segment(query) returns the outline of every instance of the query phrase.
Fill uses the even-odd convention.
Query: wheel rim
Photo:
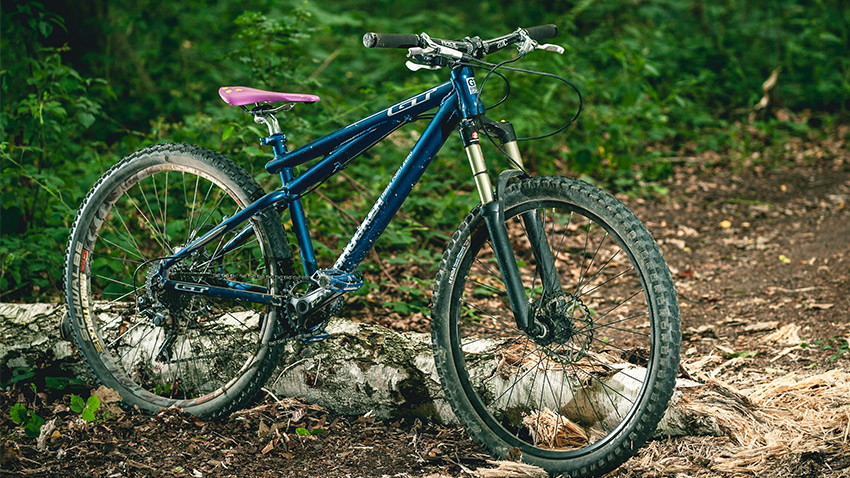
[[[657,351],[651,303],[645,289],[645,281],[631,251],[616,231],[591,212],[564,201],[529,201],[506,210],[506,223],[529,303],[529,314],[545,325],[532,336],[517,329],[483,220],[470,226],[470,235],[462,246],[451,277],[454,281],[450,331],[453,360],[465,393],[476,412],[505,443],[535,456],[554,459],[569,459],[588,454],[612,442],[635,417],[650,387],[657,361],[651,359]],[[521,215],[532,210],[543,224],[562,286],[562,294],[546,297]]]
[[[152,165],[128,175],[105,195],[89,225],[84,247],[86,258],[81,266],[84,276],[80,282],[82,321],[100,359],[111,375],[135,396],[156,406],[177,405],[184,408],[208,402],[249,379],[255,363],[268,353],[268,347],[261,346],[272,338],[273,329],[265,308],[221,299],[155,290],[157,267],[162,258],[170,256],[223,220],[239,211],[250,201],[245,192],[216,178],[205,169],[175,163]],[[213,263],[208,259],[239,230],[207,246],[206,250],[175,266],[173,270],[180,280],[220,285],[221,274],[251,276],[240,281],[268,288],[273,269],[266,259],[267,240],[255,222],[253,237],[220,261]]]

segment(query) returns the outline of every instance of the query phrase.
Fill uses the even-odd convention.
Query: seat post
[[[254,122],[258,124],[265,124],[268,128],[270,137],[278,133],[282,132],[280,128],[279,123],[273,113],[263,112],[254,114]]]

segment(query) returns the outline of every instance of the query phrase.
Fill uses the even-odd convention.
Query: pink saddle
[[[229,105],[238,106],[255,103],[293,102],[302,103],[311,103],[320,101],[319,97],[314,95],[266,91],[242,86],[226,86],[219,89],[219,94],[223,101]]]

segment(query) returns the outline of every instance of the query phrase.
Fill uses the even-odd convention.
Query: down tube
[[[353,272],[363,260],[418,181],[433,158],[459,123],[457,111],[457,93],[452,93],[447,97],[422,135],[379,198],[373,206],[336,262],[334,268],[349,272]]]

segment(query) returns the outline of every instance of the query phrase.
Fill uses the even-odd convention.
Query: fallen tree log
[[[284,357],[265,387],[266,391],[275,396],[299,397],[340,414],[357,415],[369,414],[378,418],[414,417],[448,423],[456,421],[442,391],[431,351],[430,335],[421,333],[399,333],[383,327],[335,319],[328,327],[330,337],[321,343],[304,344],[294,341],[287,344]],[[7,383],[32,371],[45,370],[92,382],[72,343],[59,337],[59,322],[65,307],[48,304],[0,304],[0,383]],[[656,431],[661,435],[722,435],[723,431],[711,414],[706,402],[715,402],[743,416],[750,405],[743,398],[716,386],[706,387],[692,381],[680,379],[670,408]],[[639,366],[621,370],[611,376],[606,385],[621,391],[624,398],[636,392],[636,380],[643,371]],[[605,402],[579,404],[575,409],[607,409],[613,414],[624,406],[605,395]],[[482,359],[470,373],[485,373],[493,367],[492,359]],[[492,387],[500,387],[499,381],[494,379]]]

